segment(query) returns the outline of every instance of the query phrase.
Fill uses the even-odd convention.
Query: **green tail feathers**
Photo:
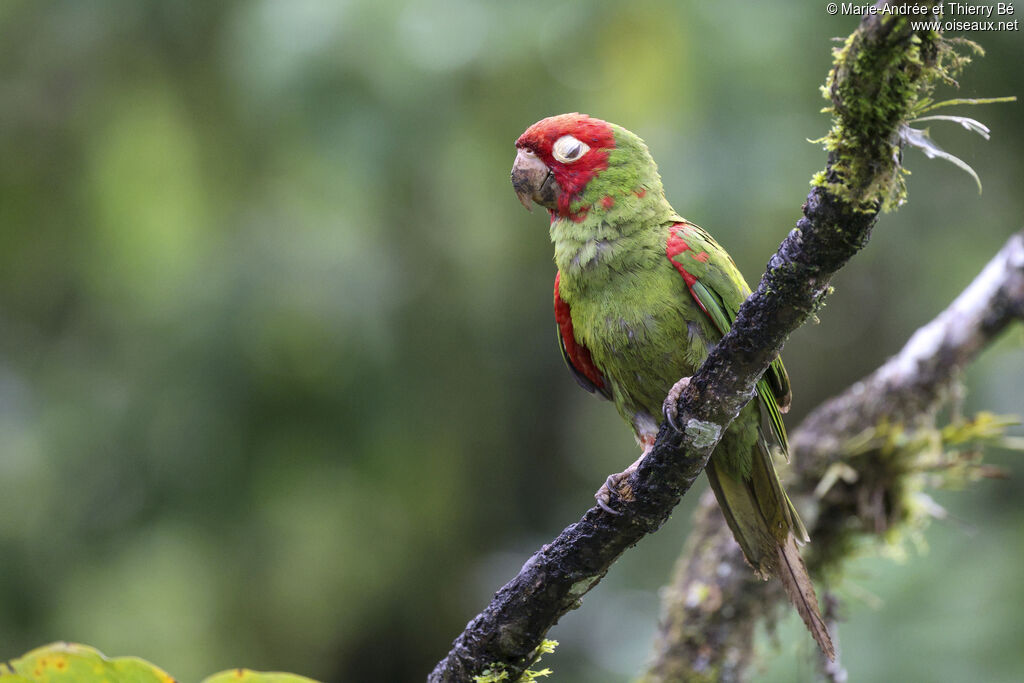
[[[824,654],[832,661],[835,656],[834,646],[819,610],[815,591],[796,544],[808,541],[807,531],[781,485],[766,447],[762,441],[755,446],[750,478],[738,478],[715,464],[715,456],[711,458],[705,470],[724,516],[746,559],[764,580],[773,575],[780,579],[791,601]]]

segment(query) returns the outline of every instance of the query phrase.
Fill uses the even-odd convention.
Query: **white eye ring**
[[[552,154],[555,159],[562,163],[573,163],[581,158],[591,149],[588,145],[571,135],[564,135],[555,142],[552,149]]]

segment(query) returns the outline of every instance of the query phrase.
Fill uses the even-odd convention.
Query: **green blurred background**
[[[716,234],[752,281],[796,219],[812,173],[823,165],[821,95],[834,38],[854,30],[856,17],[829,16],[818,4],[641,0],[636,2],[281,0],[210,2],[4,0],[0,16],[0,660],[57,638],[86,642],[112,655],[143,655],[185,681],[233,666],[290,670],[332,681],[421,681],[464,625],[537,547],[583,513],[601,480],[636,457],[632,437],[611,406],[577,389],[557,353],[551,309],[552,266],[546,216],[522,212],[507,181],[516,136],[540,117],[576,109],[623,124],[648,140],[676,208]],[[954,126],[931,125],[937,140],[980,172],[985,193],[953,166],[908,150],[910,201],[897,215],[883,217],[868,248],[841,273],[820,322],[796,332],[785,350],[796,393],[789,424],[875,367],[961,290],[1023,220],[1020,103],[962,110],[992,126],[991,143]],[[849,571],[843,649],[853,680],[1022,680],[1023,674],[1024,465],[1008,451],[990,455],[1016,476],[939,496],[955,520],[931,527],[929,552],[913,552],[905,564],[868,556]],[[562,681],[622,681],[643,666],[657,617],[657,594],[686,535],[693,494],[662,531],[636,547],[552,634],[563,646],[545,661]],[[966,376],[967,408],[1023,413],[1024,336],[1018,326]],[[975,33],[988,51],[945,96],[1023,95],[1021,33]],[[808,678],[811,640],[790,617],[756,677],[762,680]]]

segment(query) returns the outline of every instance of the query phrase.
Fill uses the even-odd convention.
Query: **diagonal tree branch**
[[[661,526],[704,467],[723,432],[752,395],[757,381],[780,351],[787,336],[810,317],[826,296],[830,279],[867,241],[881,206],[890,202],[900,178],[898,131],[919,99],[941,75],[941,35],[931,31],[912,31],[906,16],[868,15],[838,55],[828,83],[835,114],[828,162],[803,206],[803,216],[775,253],[756,291],[742,306],[731,331],[717,344],[678,401],[678,418],[684,429],[680,433],[663,426],[652,449],[629,482],[636,499],[616,503],[623,514],[615,516],[593,508],[528,560],[517,576],[499,590],[485,610],[474,618],[430,675],[428,681],[468,681],[485,670],[506,670],[513,681],[530,664],[546,632],[590,590],[624,551]]]
[[[914,334],[901,351],[872,374],[813,411],[793,434],[791,445],[795,475],[786,487],[797,502],[812,499],[827,471],[846,453],[846,444],[885,421],[912,426],[930,422],[964,368],[1011,323],[1024,320],[1024,231],[1014,234],[996,256],[946,310]],[[753,658],[753,632],[762,619],[772,620],[786,598],[777,585],[757,581],[751,574],[712,497],[704,496],[696,514],[695,528],[663,598],[662,615],[652,663],[643,680],[649,683],[685,680],[740,680]],[[859,533],[878,533],[888,527],[874,518],[864,519],[867,510],[872,518],[879,511],[860,506],[864,500],[893,500],[909,471],[898,472],[887,482],[869,474],[874,462],[864,457],[847,462],[858,475],[855,480],[831,491],[814,506],[807,506],[814,552],[808,564],[814,574],[836,567],[848,556],[851,520],[860,516]]]
[[[838,452],[839,446],[865,428],[886,417],[893,421],[905,422],[922,415],[928,416],[965,366],[1013,321],[1024,319],[1024,231],[1014,234],[969,286],[935,319],[915,332],[901,351],[872,374],[841,395],[821,405],[806,418],[791,442],[795,453],[801,457],[796,467],[801,476],[820,474]]]

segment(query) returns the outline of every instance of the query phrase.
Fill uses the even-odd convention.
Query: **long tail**
[[[820,613],[814,588],[798,549],[797,540],[806,541],[806,532],[795,510],[781,486],[767,451],[756,448],[749,478],[733,476],[718,465],[714,454],[705,469],[725,518],[747,560],[763,579],[773,575],[779,577],[791,601],[824,654],[832,661],[835,657],[835,650],[823,619]]]
[[[779,561],[776,572],[784,587],[789,598],[822,651],[830,661],[835,661],[835,650],[826,625],[820,613],[814,588],[793,536],[791,533],[783,544],[778,545],[778,555]]]

